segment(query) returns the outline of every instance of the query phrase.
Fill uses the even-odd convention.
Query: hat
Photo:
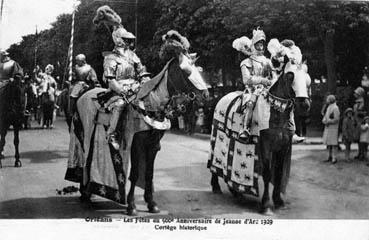
[[[83,54],[78,54],[75,58],[75,60],[80,61],[86,61],[86,56]]]
[[[238,51],[243,52],[246,50],[246,51],[250,51],[251,46],[252,42],[248,37],[244,36],[242,36],[242,37],[235,39],[232,44],[232,47]]]
[[[300,48],[295,45],[294,41],[287,39],[284,40],[280,43],[287,48],[286,54],[291,61],[296,64],[301,64],[302,62],[302,54]]]
[[[190,48],[190,44],[187,38],[181,35],[178,31],[174,30],[169,30],[167,33],[162,36],[162,40],[165,41],[171,40],[180,43],[182,45],[183,49],[188,50]]]
[[[332,103],[336,102],[336,97],[333,95],[328,95],[327,97],[327,101],[330,103]]]
[[[345,116],[348,112],[352,112],[353,114],[353,109],[351,108],[347,108],[344,113]]]
[[[355,89],[354,92],[356,94],[362,97],[363,96],[365,95],[365,90],[361,87],[359,87]]]
[[[97,9],[96,14],[92,22],[96,25],[101,25],[101,22],[102,23],[108,26],[113,26],[112,38],[116,46],[119,46],[123,44],[122,39],[135,39],[136,37],[130,32],[129,32],[125,29],[121,23],[121,19],[119,15],[112,9],[109,6],[105,5]]]

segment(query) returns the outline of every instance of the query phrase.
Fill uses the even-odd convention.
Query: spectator
[[[203,107],[199,107],[199,109],[195,112],[197,113],[195,113],[197,117],[196,124],[198,127],[199,125],[200,133],[204,133],[205,132],[204,125],[204,117],[205,119],[204,111]]]
[[[354,92],[355,102],[353,109],[354,113],[354,116],[356,124],[356,128],[355,132],[356,138],[356,142],[359,142],[359,140],[361,129],[361,124],[365,115],[366,115],[364,98],[365,94],[365,90],[361,87],[357,87]],[[359,153],[362,152],[361,148],[360,150],[361,145],[359,143]],[[355,157],[355,159],[359,159],[360,158],[359,154]]]
[[[361,127],[359,147],[359,160],[362,161],[367,160],[367,151],[369,140],[369,116],[366,116],[363,120]]]
[[[336,155],[338,143],[338,129],[339,125],[340,113],[339,109],[336,103],[336,99],[334,95],[329,95],[327,98],[327,102],[328,106],[324,116],[322,122],[325,126],[323,136],[323,143],[327,145],[328,153],[329,154],[328,158],[325,162],[332,162],[333,165],[337,162]]]
[[[350,159],[351,143],[355,141],[355,134],[356,124],[353,115],[353,109],[351,108],[347,108],[344,113],[344,117],[342,127],[342,138],[343,142],[345,145],[345,157],[347,161],[351,161]]]

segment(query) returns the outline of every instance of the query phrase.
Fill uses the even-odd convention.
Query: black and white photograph
[[[86,233],[82,239],[106,238],[108,229],[116,230],[114,236],[135,239],[165,239],[169,238],[224,239],[238,238],[265,239],[369,239],[369,1],[344,0],[0,0],[0,235],[8,239],[23,239],[33,232],[38,239],[63,239],[71,233]]]

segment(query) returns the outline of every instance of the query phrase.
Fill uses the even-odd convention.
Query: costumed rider
[[[266,37],[264,32],[258,28],[253,31],[253,36],[251,40],[244,36],[235,40],[232,45],[232,47],[249,57],[242,61],[240,65],[241,69],[243,82],[246,88],[244,93],[243,100],[244,103],[242,107],[243,117],[243,126],[239,133],[239,138],[242,140],[247,140],[251,135],[250,129],[255,105],[259,95],[272,84],[272,68],[270,60],[264,56]]]
[[[107,25],[113,26],[112,38],[115,45],[113,51],[105,54],[103,67],[104,67],[103,79],[106,85],[107,85],[112,96],[105,105],[108,110],[112,111],[112,115],[107,133],[107,137],[108,141],[117,151],[120,147],[118,139],[117,125],[121,114],[125,106],[129,103],[134,100],[139,89],[141,81],[145,81],[142,78],[147,76],[145,69],[140,60],[133,50],[134,48],[135,37],[132,33],[127,31],[121,24],[121,19],[109,6],[102,6],[97,10],[97,14],[94,20],[94,24],[100,24],[101,22]]]
[[[271,59],[273,66],[278,74],[286,73],[291,72],[295,74],[295,78],[298,73],[304,66],[302,63],[302,54],[300,48],[295,45],[294,41],[286,39],[280,42],[276,39],[271,39],[268,45],[268,50],[271,54]],[[295,132],[292,138],[293,143],[300,143],[304,141],[306,137],[300,137]],[[306,79],[307,85],[311,85],[309,81],[311,81],[310,77]],[[305,92],[300,94],[308,97],[309,93]],[[296,89],[296,91],[303,91],[302,90]],[[292,123],[294,126],[294,122],[292,118]]]
[[[6,51],[1,51],[0,72],[0,84],[10,81],[19,80],[23,77],[23,71],[19,64],[15,61],[13,60],[9,57],[9,53]]]
[[[85,55],[83,54],[79,54],[75,57],[76,63],[76,65],[74,69],[74,76],[72,84],[72,89],[70,95],[70,108],[72,115],[76,110],[76,102],[77,98],[90,89],[97,87],[101,87],[97,77],[95,70],[90,66],[92,65],[87,64]]]

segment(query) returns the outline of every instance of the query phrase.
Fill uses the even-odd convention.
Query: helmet
[[[124,40],[133,40],[136,38],[132,33],[127,31],[123,26],[120,26],[114,30],[112,34],[112,37],[114,42],[116,46],[121,47],[125,46],[126,44]]]
[[[86,56],[83,54],[78,54],[75,58],[76,61],[86,61]]]

